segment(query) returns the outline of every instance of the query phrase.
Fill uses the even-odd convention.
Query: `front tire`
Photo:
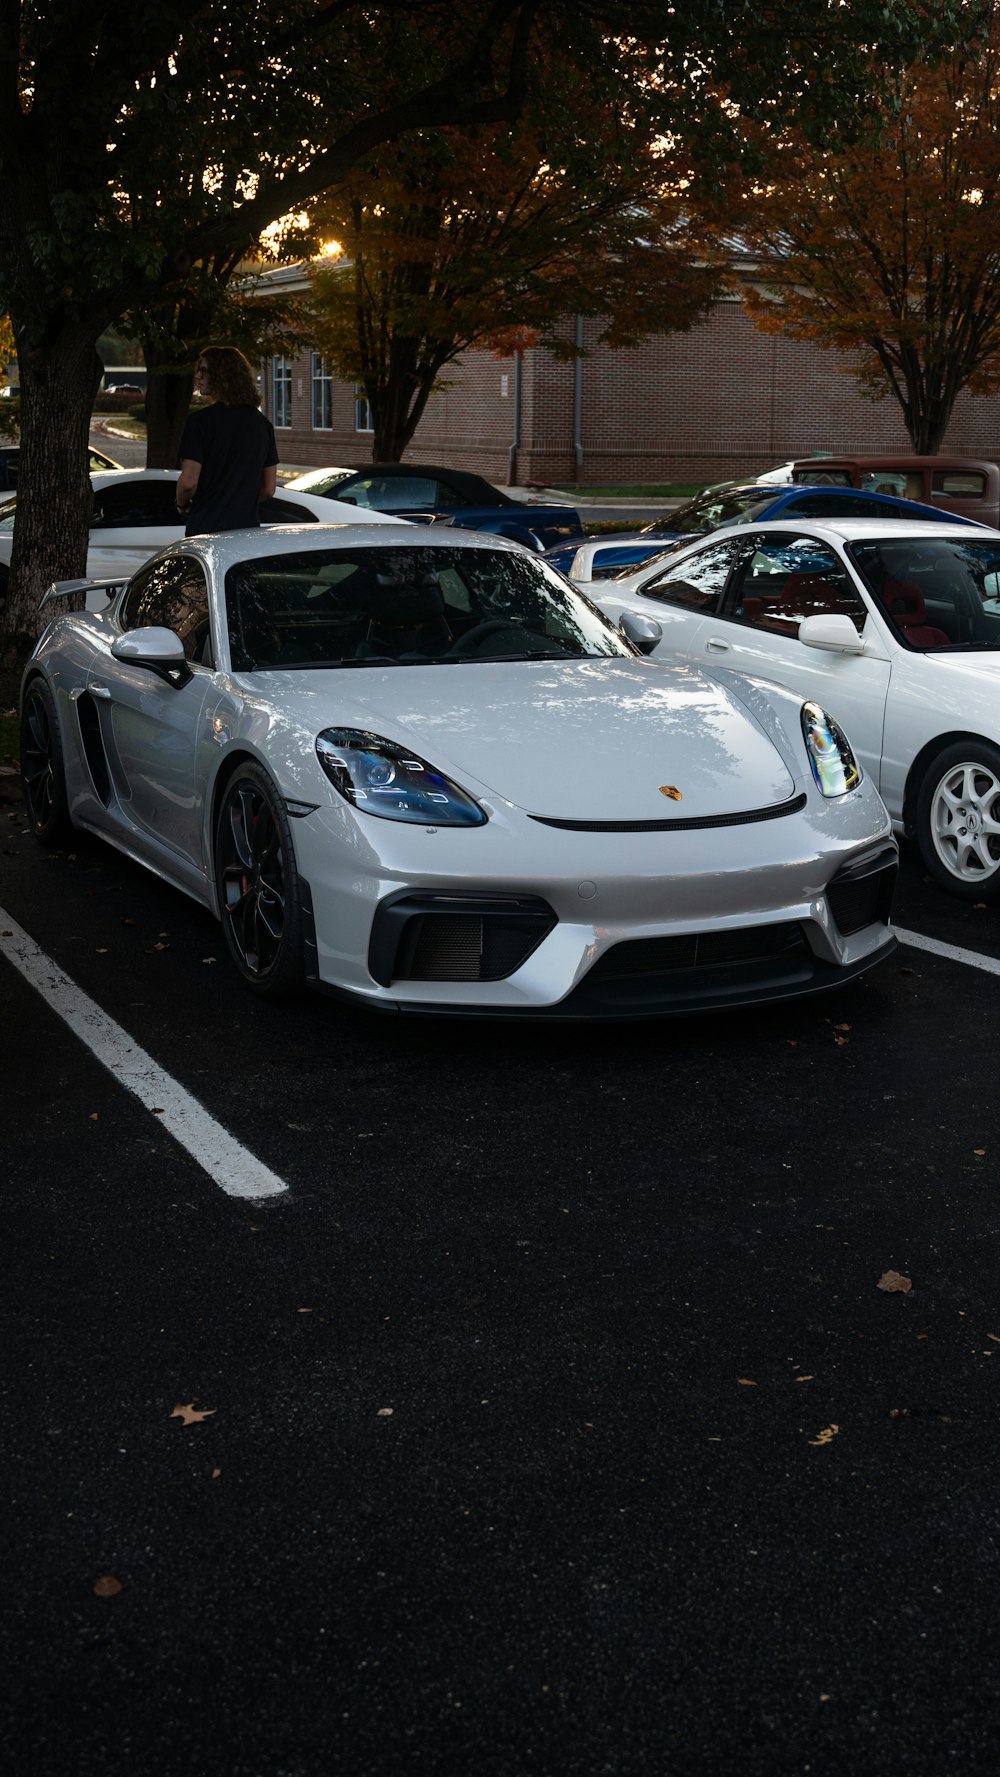
[[[289,819],[280,796],[265,770],[249,761],[238,769],[224,790],[216,824],[215,847],[216,879],[223,932],[231,958],[246,985],[261,997],[278,998],[291,994],[303,983],[302,902]]]
[[[60,846],[70,839],[74,829],[70,818],[61,739],[54,698],[46,682],[36,676],[25,691],[20,724],[20,756],[22,785],[31,829],[42,843],[52,847]]]
[[[957,743],[938,754],[927,769],[919,789],[916,808],[917,838],[924,864],[933,877],[954,894],[970,900],[989,901],[1000,899],[1000,748],[983,740],[973,739]]]

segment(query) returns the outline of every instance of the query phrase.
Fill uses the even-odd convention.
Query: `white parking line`
[[[992,974],[1000,975],[1000,959],[995,958],[930,938],[902,928],[894,927],[895,934],[901,943]]]
[[[50,959],[18,924],[0,907],[0,951],[124,1088],[133,1093],[148,1110],[157,1112],[157,1120],[229,1196],[257,1199],[280,1194],[289,1186],[238,1143],[208,1112]]]

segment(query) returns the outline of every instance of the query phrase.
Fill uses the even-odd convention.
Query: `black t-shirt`
[[[201,471],[186,527],[186,536],[259,526],[258,492],[263,469],[279,462],[273,426],[257,408],[216,403],[188,416],[181,440],[180,457],[201,463]]]

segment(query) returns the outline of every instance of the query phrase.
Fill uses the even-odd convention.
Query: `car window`
[[[985,475],[973,472],[943,471],[932,471],[931,491],[953,497],[983,498],[985,494]]]
[[[16,499],[12,497],[0,501],[0,532],[8,532],[13,531],[16,506]]]
[[[847,569],[832,549],[807,538],[761,536],[752,540],[754,546],[741,572],[734,579],[724,614],[750,627],[793,637],[797,636],[800,623],[805,616],[840,614],[849,616],[861,634],[869,612]]]
[[[704,613],[715,611],[718,607],[731,571],[746,547],[745,539],[727,538],[711,545],[680,562],[662,568],[639,588],[643,596]]]
[[[226,572],[226,601],[233,670],[452,664],[458,669],[491,660],[565,659],[632,655],[631,647],[607,619],[551,568],[523,551],[382,545],[357,549],[342,543],[241,561]]]
[[[436,508],[439,484],[436,479],[416,476],[385,477],[374,476],[356,480],[340,496],[361,507],[382,511],[405,510],[431,510]]]
[[[882,502],[846,492],[840,493],[814,492],[798,496],[782,507],[781,517],[821,518],[876,517],[885,511],[897,517],[903,515],[895,502]]]
[[[970,530],[969,539],[921,537],[854,542],[847,550],[898,637],[909,649],[936,649],[991,650],[1000,648],[1000,611],[997,594],[1000,577],[1000,544],[988,537],[980,542]]]
[[[755,485],[750,487],[705,493],[641,528],[641,534],[653,536],[704,536],[721,526],[760,519],[775,497],[772,489]]]
[[[866,491],[901,496],[918,501],[923,498],[923,471],[885,470],[864,470],[860,476],[860,484]]]
[[[155,561],[139,571],[127,589],[119,615],[120,626],[126,631],[144,627],[165,627],[174,631],[182,640],[187,659],[210,665],[208,588],[201,565],[191,556],[168,556]]]
[[[155,479],[116,483],[98,488],[95,493],[91,528],[112,529],[169,527],[176,530],[181,522],[176,509],[176,484],[174,480]]]
[[[318,522],[312,512],[288,499],[283,499],[280,495],[271,497],[260,505],[260,518],[262,524],[297,524]]]

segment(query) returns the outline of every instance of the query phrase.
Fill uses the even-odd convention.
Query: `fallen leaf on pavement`
[[[128,917],[124,917],[120,920],[120,924],[125,927],[134,927],[138,924],[135,919]]]
[[[163,951],[171,947],[168,943],[159,941],[154,944],[152,948],[157,951]]]
[[[114,1576],[106,1575],[98,1578],[93,1587],[93,1593],[99,1597],[111,1597],[121,1593],[123,1589],[121,1583]]]
[[[982,1148],[978,1148],[973,1150],[974,1154],[978,1156],[984,1156],[986,1153],[986,1149]]]
[[[218,1412],[214,1409],[197,1410],[192,1402],[185,1405],[177,1404],[169,1417],[177,1417],[181,1418],[185,1426],[198,1423]]]
[[[1000,1344],[1000,1336],[989,1333],[988,1332],[985,1336],[993,1342]]]
[[[97,1112],[88,1114],[88,1120],[99,1120],[99,1115]]]
[[[850,1031],[851,1027],[849,1023],[841,1023],[834,1026],[835,1029],[839,1031]]]
[[[893,1270],[887,1270],[878,1281],[877,1288],[887,1293],[902,1293],[909,1292],[912,1287],[911,1279]]]
[[[221,1468],[217,1467],[212,1470],[211,1474],[211,1478],[219,1478],[221,1475]]]
[[[758,1385],[755,1380],[744,1378],[738,1378],[738,1385],[746,1387],[757,1387]]]
[[[834,1041],[837,1046],[842,1046],[848,1043],[849,1039],[847,1036],[834,1035]]]
[[[812,1373],[795,1377],[794,1380],[798,1383],[802,1383],[810,1381],[814,1379]]]
[[[383,1407],[377,1411],[377,1416],[382,1417],[392,1416],[394,1411],[393,1407]]]
[[[810,1445],[815,1447],[828,1445],[839,1432],[839,1425],[835,1423],[831,1423],[828,1427],[824,1429],[814,1438],[809,1440]]]

